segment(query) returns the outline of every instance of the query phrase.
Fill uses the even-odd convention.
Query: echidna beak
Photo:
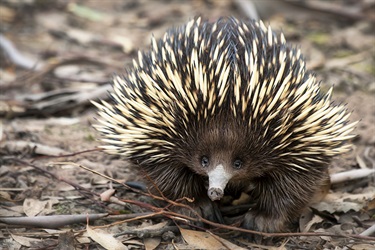
[[[220,164],[213,169],[208,172],[209,182],[209,186],[207,194],[212,201],[219,200],[224,196],[224,190],[229,180],[231,179],[232,175],[226,171],[222,164]]]
[[[219,200],[223,197],[224,193],[224,191],[222,189],[218,188],[209,188],[208,193],[209,198],[213,201],[218,200]]]

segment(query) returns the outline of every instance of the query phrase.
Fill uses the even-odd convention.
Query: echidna
[[[244,192],[250,195],[252,207],[246,214],[243,227],[268,232],[288,230],[288,226],[308,205],[314,194],[327,177],[327,168],[332,157],[348,151],[351,146],[347,142],[356,123],[348,123],[349,114],[344,106],[332,103],[330,99],[332,88],[326,93],[322,93],[315,77],[305,69],[305,62],[299,50],[287,44],[283,35],[277,36],[261,22],[250,21],[243,22],[233,18],[223,18],[213,23],[196,18],[181,27],[169,30],[160,41],[152,40],[152,48],[145,52],[139,52],[137,61],[133,61],[134,66],[123,76],[114,77],[111,96],[112,102],[95,103],[99,110],[100,119],[96,129],[101,132],[105,150],[109,153],[122,155],[133,164],[141,168],[164,195],[170,199],[176,199],[184,197],[194,198],[197,209],[209,218],[215,200],[220,200],[226,192]]]

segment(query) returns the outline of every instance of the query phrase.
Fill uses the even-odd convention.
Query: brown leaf
[[[204,232],[191,230],[180,228],[180,231],[183,237],[188,244],[192,247],[199,249],[244,249],[224,239],[217,236],[213,236],[213,234],[211,234]]]

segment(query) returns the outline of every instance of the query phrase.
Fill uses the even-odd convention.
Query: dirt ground
[[[307,67],[315,72],[324,91],[334,84],[334,102],[347,103],[348,110],[352,111],[351,121],[359,120],[351,153],[335,158],[330,169],[331,174],[353,170],[369,171],[363,176],[333,184],[326,199],[304,215],[307,221],[300,220],[300,226],[317,235],[286,237],[274,244],[282,249],[360,249],[374,249],[375,233],[359,236],[363,232],[375,224],[375,175],[373,171],[375,167],[375,1],[303,1],[298,4],[287,1],[193,0],[126,1],[72,0],[42,1],[0,0],[0,117],[0,243],[1,249],[203,249],[247,249],[251,248],[270,249],[270,246],[254,244],[241,237],[229,237],[223,232],[214,237],[203,229],[195,231],[180,228],[164,216],[139,218],[152,211],[141,205],[101,200],[97,195],[114,188],[119,199],[136,200],[146,203],[151,200],[78,166],[83,166],[108,176],[120,182],[141,180],[141,175],[119,158],[97,150],[99,134],[91,127],[95,122],[96,110],[89,100],[106,99],[110,80],[114,73],[123,74],[138,52],[149,47],[152,34],[159,39],[169,27],[181,25],[193,17],[201,16],[209,20],[215,20],[222,16],[233,16],[240,19],[255,18],[254,11],[277,32],[282,30],[288,42],[300,47],[307,61]],[[4,223],[3,217],[31,217],[49,215],[82,215],[83,219],[55,226],[28,226],[26,221]],[[91,227],[86,227],[86,214],[105,214],[111,215],[91,222]],[[47,225],[57,224],[61,217],[52,217]],[[168,229],[151,237],[148,230],[158,231]],[[127,233],[111,238],[122,231]],[[99,232],[94,226],[103,226]],[[207,245],[199,245],[203,240]]]

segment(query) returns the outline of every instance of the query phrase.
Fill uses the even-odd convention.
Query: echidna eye
[[[209,163],[209,158],[206,156],[202,156],[201,160],[201,164],[204,168],[208,167]]]
[[[242,161],[238,159],[236,159],[233,163],[233,168],[238,169],[240,169],[242,166]]]

